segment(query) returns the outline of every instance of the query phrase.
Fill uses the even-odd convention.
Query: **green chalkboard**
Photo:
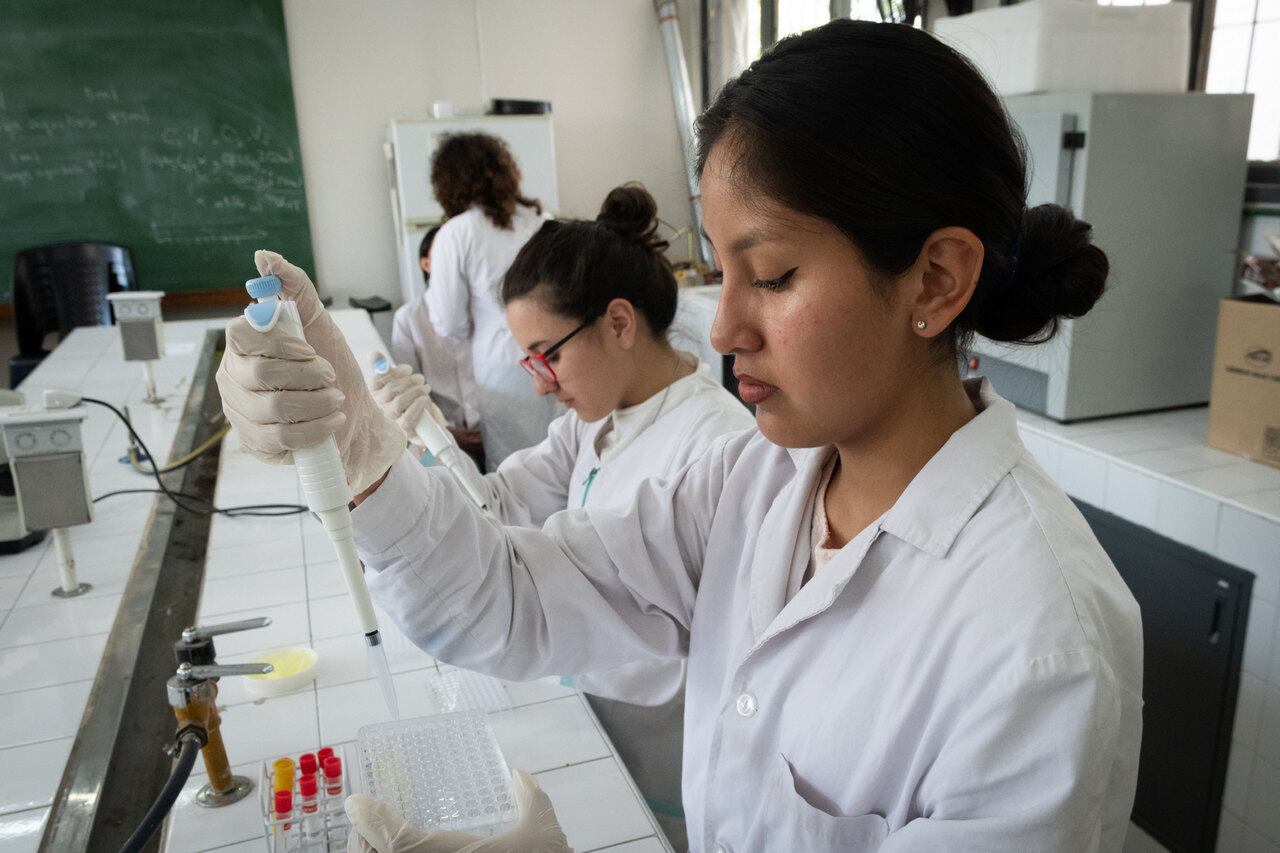
[[[7,301],[14,255],[21,248],[60,241],[87,240],[120,243],[132,251],[140,287],[170,291],[195,291],[234,286],[254,274],[252,251],[270,247],[307,269],[313,266],[281,0],[3,0],[0,4],[0,286]]]

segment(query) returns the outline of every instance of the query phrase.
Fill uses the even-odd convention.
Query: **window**
[[[1223,93],[1254,93],[1254,109],[1248,154],[1250,160],[1280,160],[1280,0],[1217,0],[1215,11],[1205,91]]]
[[[778,39],[820,26],[831,20],[831,0],[776,0],[777,28]]]

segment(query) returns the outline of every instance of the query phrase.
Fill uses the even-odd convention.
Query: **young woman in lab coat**
[[[432,156],[431,178],[434,195],[448,217],[433,243],[431,283],[424,298],[430,321],[438,335],[469,348],[487,470],[494,470],[509,453],[541,442],[549,423],[563,411],[553,398],[536,396],[517,360],[522,354],[511,336],[498,295],[502,278],[518,251],[545,220],[538,202],[520,195],[520,171],[503,140],[485,133],[445,135]]]
[[[423,375],[430,386],[430,396],[444,418],[444,424],[464,451],[483,462],[483,444],[479,431],[472,426],[479,423],[478,395],[471,363],[470,345],[441,337],[431,323],[425,291],[395,311],[390,346],[394,360]],[[441,226],[434,226],[426,232],[420,244],[419,264],[423,275],[425,288],[430,289],[431,247]]]
[[[547,221],[520,251],[503,281],[502,296],[512,333],[528,355],[521,361],[539,394],[554,396],[570,410],[552,423],[543,442],[514,453],[482,480],[492,511],[503,524],[539,528],[556,512],[580,508],[625,508],[646,479],[671,477],[700,456],[722,435],[751,428],[754,422],[747,408],[720,385],[708,366],[672,346],[665,337],[677,311],[677,284],[659,238],[656,202],[642,186],[632,184],[611,190],[595,221]],[[684,680],[684,661],[640,661],[611,671],[581,674],[573,681],[589,695],[599,717],[668,834],[683,835],[680,778]],[[428,407],[428,386],[404,364],[375,379],[374,398],[409,434]]]
[[[599,669],[639,660],[688,658],[683,790],[691,849],[711,850],[1121,850],[1135,790],[1141,727],[1142,645],[1138,607],[1079,512],[1021,445],[1013,407],[982,381],[961,381],[955,357],[969,334],[1025,342],[1051,335],[1059,318],[1084,315],[1102,294],[1107,266],[1086,225],[1056,205],[1024,208],[1027,163],[999,101],[976,70],[942,42],[911,27],[841,20],[780,43],[724,88],[699,123],[703,222],[725,276],[712,341],[735,358],[742,396],[756,405],[758,431],[727,437],[673,478],[646,482],[626,510],[587,508],[553,515],[541,531],[504,527],[474,511],[444,476],[425,476],[409,455],[351,453],[356,536],[373,594],[410,636],[441,659],[508,678]],[[361,414],[362,379],[336,372],[344,403],[322,390],[301,394],[295,422],[232,420],[276,449],[307,445],[347,412],[379,435],[393,424]],[[294,351],[236,321],[228,330],[229,355],[242,382],[231,394],[272,394],[251,359]],[[383,808],[360,800],[355,828],[394,821]],[[307,388],[309,368],[289,388]],[[300,282],[289,292],[315,298]]]

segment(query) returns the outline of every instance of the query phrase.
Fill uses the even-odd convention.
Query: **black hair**
[[[435,238],[441,227],[439,224],[431,227],[424,235],[420,243],[419,250],[419,260],[429,257],[430,250]],[[424,281],[429,286],[430,274],[427,270],[422,270]]]
[[[850,239],[885,284],[914,265],[926,238],[941,227],[958,226],[971,230],[985,245],[985,259],[975,292],[942,341],[963,348],[975,332],[998,341],[1030,343],[1046,340],[1056,332],[1059,318],[1083,316],[1102,295],[1109,266],[1105,254],[1091,243],[1091,227],[1057,204],[1026,208],[1026,160],[1024,144],[989,85],[966,59],[930,35],[906,25],[844,20],[784,39],[724,87],[698,122],[698,171],[700,175],[714,146],[727,145],[734,178],[776,199],[783,207],[830,221]]]
[[[642,314],[655,337],[664,335],[676,315],[677,287],[672,267],[663,253],[669,244],[657,236],[658,226],[656,201],[642,185],[630,182],[609,192],[595,221],[577,220],[548,220],[522,248],[504,277],[501,293],[503,304],[535,293],[552,312],[585,322],[601,315],[614,298],[625,298]]]

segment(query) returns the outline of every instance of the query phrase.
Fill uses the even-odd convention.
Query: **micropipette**
[[[311,447],[293,450],[292,456],[308,507],[319,517],[334,548],[367,645],[369,659],[376,672],[389,710],[395,719],[399,719],[398,704],[373,606],[354,541],[349,505],[351,493],[335,438],[331,436],[324,441]],[[282,284],[278,276],[268,275],[246,281],[246,291],[258,301],[245,309],[245,315],[252,328],[265,333],[278,325],[287,334],[306,340],[296,303],[280,299]]]
[[[451,471],[466,493],[478,508],[488,514],[489,510],[482,486],[477,482],[473,469],[468,466],[464,460],[460,449],[449,432],[445,429],[428,413],[424,413],[413,430],[419,441],[433,457]],[[386,375],[393,367],[387,358],[379,356],[374,359],[373,370],[375,374]]]

